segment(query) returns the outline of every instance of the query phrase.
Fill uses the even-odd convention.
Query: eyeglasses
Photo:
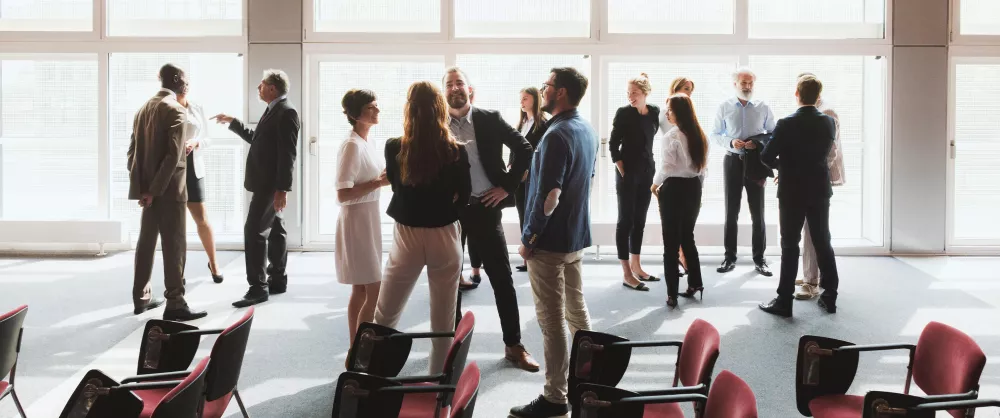
[[[543,82],[541,86],[540,91],[544,91],[549,87],[553,87],[552,85],[546,82]]]

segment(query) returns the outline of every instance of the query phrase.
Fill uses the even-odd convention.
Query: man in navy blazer
[[[827,160],[836,138],[837,122],[817,109],[816,104],[822,91],[822,83],[812,75],[798,79],[796,94],[800,107],[795,113],[778,121],[770,142],[761,154],[761,159],[766,165],[779,170],[778,196],[782,254],[778,297],[759,306],[763,311],[785,317],[792,317],[792,304],[800,252],[799,246],[803,224],[807,220],[816,250],[818,264],[823,280],[824,291],[818,305],[829,313],[835,313],[839,281],[829,227],[830,199],[832,195],[829,166]]]

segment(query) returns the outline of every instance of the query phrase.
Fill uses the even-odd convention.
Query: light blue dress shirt
[[[743,105],[738,98],[734,97],[719,105],[710,136],[711,141],[731,153],[740,155],[745,151],[739,150],[732,147],[732,141],[736,139],[745,140],[756,135],[773,132],[776,122],[773,112],[768,105],[761,100],[757,99],[752,100]]]

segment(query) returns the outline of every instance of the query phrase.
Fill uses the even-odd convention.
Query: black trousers
[[[804,222],[808,220],[808,226],[816,252],[816,257],[822,280],[823,298],[836,298],[838,293],[839,279],[829,227],[829,218],[830,202],[829,198],[807,201],[795,197],[779,199],[779,207],[781,242],[782,250],[780,280],[777,292],[780,298],[790,300],[793,296],[799,261],[801,234]]]
[[[764,253],[766,245],[766,233],[764,219],[764,185],[747,180],[744,176],[744,170],[742,157],[728,152],[724,159],[723,167],[726,213],[724,243],[726,260],[736,260],[736,255],[738,231],[738,220],[741,207],[743,190],[746,190],[748,204],[752,221],[752,249],[753,259],[756,264],[764,261]]]
[[[463,226],[462,235],[461,234],[462,240],[463,251],[468,241],[468,250],[471,266],[473,268],[482,268],[482,260],[477,249],[476,245],[470,240],[468,240],[468,235],[466,231]]]
[[[679,285],[679,274],[678,270],[679,260],[678,249],[683,249],[688,265],[688,286],[692,288],[698,288],[703,286],[699,256],[694,237],[694,230],[700,212],[702,197],[702,181],[698,178],[687,178],[671,177],[665,181],[658,194],[658,198],[664,246],[664,260],[665,278],[668,290],[668,296],[677,297]]]
[[[515,190],[514,196],[515,202],[515,207],[517,211],[519,220],[519,230],[523,232],[524,222],[524,218],[526,210],[526,195],[528,187],[528,183],[524,180]]]
[[[516,294],[513,282],[508,250],[504,233],[501,223],[502,216],[501,207],[487,207],[480,203],[474,203],[465,208],[461,216],[461,222],[463,233],[467,234],[470,245],[470,252],[474,247],[482,259],[482,264],[493,289],[503,334],[504,343],[509,346],[520,344],[521,340],[519,314]]]
[[[616,188],[618,203],[618,218],[616,230],[616,243],[619,260],[629,260],[629,254],[641,254],[642,243],[648,210],[652,194],[650,190],[654,173],[650,164],[649,170],[639,164],[626,164],[624,177],[616,170]]]
[[[284,227],[282,214],[274,211],[274,192],[265,192],[263,193],[253,193],[244,230],[245,257],[248,284],[252,287],[257,287],[266,289],[269,284],[268,277],[270,277],[273,285],[282,286],[287,285],[287,277],[285,271],[287,260],[287,233]],[[265,256],[269,265],[265,268]]]

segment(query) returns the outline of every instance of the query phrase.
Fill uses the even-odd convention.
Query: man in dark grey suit
[[[232,303],[237,307],[245,307],[267,301],[270,294],[285,293],[287,286],[287,276],[285,272],[287,257],[287,235],[283,222],[282,210],[286,207],[287,193],[292,190],[294,164],[296,159],[300,121],[296,109],[289,104],[286,96],[290,85],[289,77],[282,70],[266,70],[258,87],[259,98],[268,104],[256,128],[251,130],[239,120],[224,114],[214,116],[218,123],[229,124],[229,129],[251,144],[245,170],[245,189],[253,193],[244,230],[246,269],[249,289],[242,299]],[[265,254],[269,265],[265,270]]]
[[[206,316],[206,312],[191,312],[184,298],[184,275],[186,256],[186,203],[188,198],[186,183],[186,158],[183,130],[187,110],[176,101],[177,95],[186,93],[188,86],[187,77],[183,70],[171,64],[167,64],[160,68],[159,76],[162,88],[136,112],[130,144],[127,154],[127,164],[130,182],[129,199],[134,200],[143,208],[139,235],[135,253],[135,267],[133,293],[134,311],[137,315],[161,305],[165,301],[152,298],[150,284],[157,239],[161,238],[164,267],[165,294],[167,306],[163,316],[165,320],[186,321]]]

